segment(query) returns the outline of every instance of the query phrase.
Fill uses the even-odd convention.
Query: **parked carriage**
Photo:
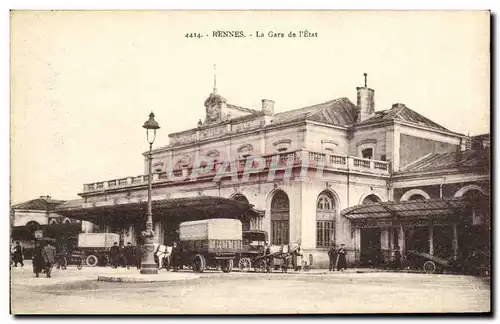
[[[253,230],[249,231],[244,231],[242,234],[243,243],[242,246],[242,252],[238,254],[235,260],[235,265],[242,271],[248,271],[253,268],[257,271],[257,270],[262,268],[265,269],[265,265],[259,264],[258,257],[264,256],[266,247],[267,237],[267,232],[258,230]]]
[[[471,255],[465,257],[459,258],[456,260],[452,258],[444,259],[428,253],[411,250],[409,249],[407,259],[410,267],[421,268],[424,272],[429,274],[436,273],[451,272],[476,275],[488,275],[489,271],[489,266],[480,261],[476,260],[477,259],[481,260],[486,259],[481,255],[485,252],[479,251],[473,251]]]
[[[110,260],[109,251],[110,247],[113,246],[114,242],[119,242],[119,235],[112,233],[81,233],[78,237],[78,252],[75,251],[75,257],[79,254],[85,261],[85,265],[92,267],[100,265],[100,266],[104,266],[108,265]]]
[[[85,262],[83,256],[84,256],[83,252],[75,250],[68,253],[62,252],[64,253],[59,253],[56,255],[57,259],[56,264],[56,268],[59,269],[66,270],[68,265],[76,265],[78,270],[81,270]]]

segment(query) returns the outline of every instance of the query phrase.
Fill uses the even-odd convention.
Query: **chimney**
[[[275,102],[271,100],[266,99],[262,99],[262,111],[265,115],[269,115],[270,116],[274,115],[274,106]]]
[[[374,112],[374,90],[367,87],[367,75],[368,74],[364,73],[365,82],[364,87],[357,87],[357,104],[359,111],[358,115],[357,122],[361,122],[371,117]]]

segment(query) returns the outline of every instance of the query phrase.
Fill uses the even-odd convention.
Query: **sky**
[[[296,12],[287,11],[253,12],[84,11],[15,12],[11,13],[11,75],[11,202],[16,203],[47,195],[57,199],[76,199],[86,183],[142,174],[144,169],[143,153],[148,147],[143,125],[152,110],[161,126],[154,147],[168,145],[168,134],[196,127],[197,119],[205,119],[204,101],[212,90],[214,70],[213,65],[217,65],[217,91],[232,104],[260,110],[262,98],[274,100],[276,113],[345,97],[356,103],[356,86],[363,86],[363,73],[368,73],[368,86],[375,89],[375,110],[389,109],[393,103],[401,103],[453,131],[473,135],[489,132],[490,110],[489,12],[340,12],[326,11]],[[213,30],[242,30],[247,38],[210,38]],[[307,38],[289,38],[287,33],[307,30],[319,36]],[[285,34],[285,38],[269,38],[268,31]],[[202,33],[203,38],[186,38],[185,33]],[[264,33],[267,37],[255,38],[256,31]]]

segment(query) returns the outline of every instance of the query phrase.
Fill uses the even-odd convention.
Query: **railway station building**
[[[177,238],[178,224],[183,221],[215,217],[240,218],[244,229],[266,230],[271,244],[300,243],[305,254],[312,255],[313,267],[328,267],[328,247],[345,244],[348,252],[347,259],[350,266],[382,265],[392,261],[394,248],[399,247],[404,255],[411,248],[454,258],[474,246],[489,246],[489,202],[490,190],[489,135],[474,139],[441,126],[401,103],[375,109],[375,91],[368,86],[356,87],[356,104],[347,98],[338,98],[312,106],[276,113],[274,100],[261,99],[261,109],[251,109],[229,103],[214,87],[204,103],[206,116],[190,129],[169,135],[169,143],[153,149],[153,216],[157,241],[167,245]],[[120,232],[123,241],[137,244],[145,224],[148,181],[148,160],[146,151],[144,170],[138,170],[138,175],[125,175],[121,178],[84,184],[78,200],[67,201],[56,208],[58,214],[84,221],[84,232]]]

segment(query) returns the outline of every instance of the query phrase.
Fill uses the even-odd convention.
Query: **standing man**
[[[56,257],[56,251],[55,247],[51,245],[50,240],[45,247],[43,249],[42,253],[45,263],[47,279],[51,277],[51,270],[55,261]]]
[[[24,266],[23,259],[23,249],[19,242],[16,242],[14,249],[14,266],[17,267],[17,265],[19,262],[22,268]]]
[[[401,270],[402,265],[401,260],[401,253],[398,246],[395,247],[394,255],[395,259],[394,264],[394,268],[397,270]]]
[[[178,270],[180,261],[180,250],[179,246],[177,242],[174,242],[172,248],[172,250],[170,256],[170,260],[167,270],[171,267],[172,267],[174,272]]]
[[[342,243],[340,248],[337,252],[337,270],[340,271],[344,271],[346,268],[347,270],[347,264],[346,257],[345,244]]]
[[[142,249],[140,245],[138,243],[138,245],[134,247],[134,256],[136,264],[137,270],[139,270],[141,269],[142,261]]]
[[[336,255],[336,250],[332,241],[328,252],[329,262],[329,271],[335,271]]]
[[[119,260],[120,252],[117,241],[116,243],[115,241],[112,247],[111,247],[109,252],[110,254],[111,260],[111,264],[112,268],[117,269]]]
[[[129,269],[131,268],[129,267],[134,265],[134,250],[130,242],[128,242],[124,252],[126,261],[126,265],[127,269]]]
[[[33,252],[32,262],[33,268],[33,273],[34,271],[36,277],[39,277],[39,275],[45,268],[45,261],[43,255],[43,250],[41,245],[39,241],[35,241],[35,246]]]

